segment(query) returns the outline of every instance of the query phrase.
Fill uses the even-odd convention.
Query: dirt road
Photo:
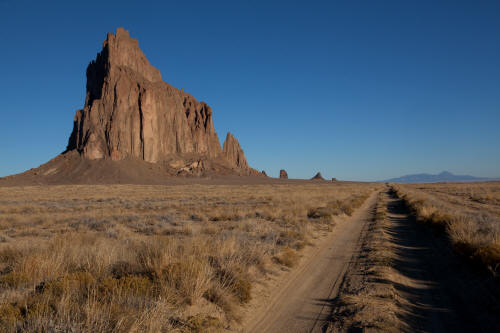
[[[367,329],[374,331],[421,332],[500,332],[500,292],[498,284],[489,275],[475,269],[454,254],[445,238],[428,226],[414,220],[401,200],[388,192],[380,195],[382,205],[386,210],[386,215],[380,222],[374,219],[378,193],[376,191],[351,217],[338,222],[333,232],[316,247],[312,253],[274,289],[268,299],[253,311],[244,324],[243,332],[346,332]],[[380,254],[372,241],[366,242],[377,223],[383,223],[385,242],[391,262],[390,267],[380,266]],[[340,300],[351,296],[358,300],[350,307]],[[381,315],[380,311],[387,311],[388,316]],[[375,256],[366,255],[367,251]]]
[[[302,262],[272,294],[264,305],[255,310],[245,326],[244,332],[262,333],[267,332],[322,332],[323,325],[330,312],[330,306],[329,301],[335,297],[350,261],[358,246],[366,226],[372,218],[377,196],[374,192],[357,211],[349,218],[339,221],[330,236],[315,248],[309,260]]]

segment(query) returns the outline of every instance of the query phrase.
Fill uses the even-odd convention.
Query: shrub
[[[279,254],[275,256],[275,260],[280,264],[290,268],[296,265],[298,261],[299,257],[297,253],[292,249],[288,247],[285,247]]]
[[[330,219],[332,216],[332,211],[326,207],[316,207],[318,208],[313,208],[309,209],[308,214],[307,212],[307,217],[313,219],[319,219],[321,218],[326,219]]]
[[[248,280],[241,277],[237,277],[234,282],[232,286],[232,290],[234,295],[236,296],[240,303],[248,303],[251,299],[251,292],[252,286],[251,284]]]
[[[208,332],[218,332],[223,329],[223,325],[219,319],[211,316],[198,315],[194,316],[189,316],[185,323],[183,328],[181,330],[184,332],[191,332],[195,333]]]

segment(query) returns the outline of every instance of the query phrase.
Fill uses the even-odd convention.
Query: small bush
[[[279,254],[275,256],[275,260],[280,264],[290,268],[296,265],[298,261],[299,257],[297,253],[293,249],[286,247],[279,253]]]
[[[125,276],[137,274],[141,274],[145,273],[141,268],[140,266],[134,263],[127,261],[118,261],[113,264],[111,268],[111,272],[112,276],[118,279]]]
[[[184,324],[184,327],[180,330],[183,332],[195,333],[208,332],[218,332],[223,329],[223,325],[219,319],[211,316],[198,315],[189,317]]]
[[[241,268],[237,267],[231,270],[227,268],[222,268],[220,261],[215,257],[211,257],[209,260],[211,265],[215,270],[215,276],[219,283],[230,291],[237,298],[240,303],[247,303],[251,298],[251,285],[250,281],[243,276]],[[211,297],[217,296],[218,293],[213,290],[204,294]]]
[[[241,277],[237,277],[234,282],[232,288],[233,294],[236,296],[240,303],[248,303],[251,299],[251,291],[252,287],[251,282]]]
[[[118,282],[119,287],[124,293],[137,296],[147,296],[152,294],[154,290],[154,286],[151,280],[146,277],[140,276],[129,276],[119,279],[119,284]]]
[[[309,209],[308,214],[307,212],[307,217],[313,219],[319,219],[321,218],[326,219],[330,219],[332,216],[332,212],[329,208],[325,207],[316,207],[318,208],[313,208]]]

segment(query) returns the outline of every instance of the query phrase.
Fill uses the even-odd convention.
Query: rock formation
[[[282,179],[288,179],[288,175],[287,172],[283,169],[281,169],[280,171],[280,175],[279,178]]]
[[[324,180],[324,179],[319,171],[315,176],[310,179],[313,180]]]
[[[331,181],[333,182],[337,182],[338,181],[337,178],[332,178]]]
[[[87,92],[83,109],[77,111],[74,120],[73,131],[68,142],[67,151],[77,150],[81,156],[89,160],[103,159],[122,160],[132,158],[154,163],[170,160],[174,157],[189,155],[199,156],[184,163],[179,171],[198,170],[203,167],[200,159],[214,159],[223,156],[232,168],[249,170],[248,164],[238,141],[229,133],[222,151],[213,123],[212,108],[203,102],[198,102],[193,96],[162,81],[162,77],[158,69],[151,65],[139,47],[137,40],[129,36],[129,32],[119,27],[115,34],[109,33],[101,51],[87,69]]]
[[[263,171],[262,169],[261,174],[261,175],[267,177],[267,174],[264,169]]]
[[[22,184],[27,185],[54,184],[174,184],[192,181],[176,177],[203,177],[207,180],[214,180],[220,176],[263,176],[260,172],[250,167],[238,142],[233,135],[228,134],[222,150],[213,122],[212,109],[206,103],[197,101],[193,96],[164,82],[158,69],[151,65],[139,47],[136,39],[130,37],[129,32],[120,27],[115,34],[109,33],[103,44],[102,50],[87,68],[86,98],[83,108],[77,111],[74,119],[73,130],[69,139],[66,151],[38,167],[2,180],[2,184]],[[256,177],[245,181],[254,182]]]
[[[249,168],[248,164],[240,145],[236,138],[230,133],[227,134],[223,147],[222,154],[231,165],[237,168],[244,170],[248,170]]]

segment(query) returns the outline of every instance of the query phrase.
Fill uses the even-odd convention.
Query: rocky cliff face
[[[108,34],[102,50],[87,68],[87,93],[84,107],[76,112],[73,130],[69,140],[67,150],[76,150],[86,159],[107,159],[120,160],[128,158],[138,159],[153,163],[168,160],[172,155],[193,154],[209,158],[216,158],[223,155],[234,167],[248,169],[248,164],[241,148],[232,135],[228,135],[223,152],[213,125],[212,110],[207,104],[198,101],[192,96],[164,82],[158,69],[151,65],[139,47],[136,39],[130,37],[128,32],[120,27],[115,34]]]

